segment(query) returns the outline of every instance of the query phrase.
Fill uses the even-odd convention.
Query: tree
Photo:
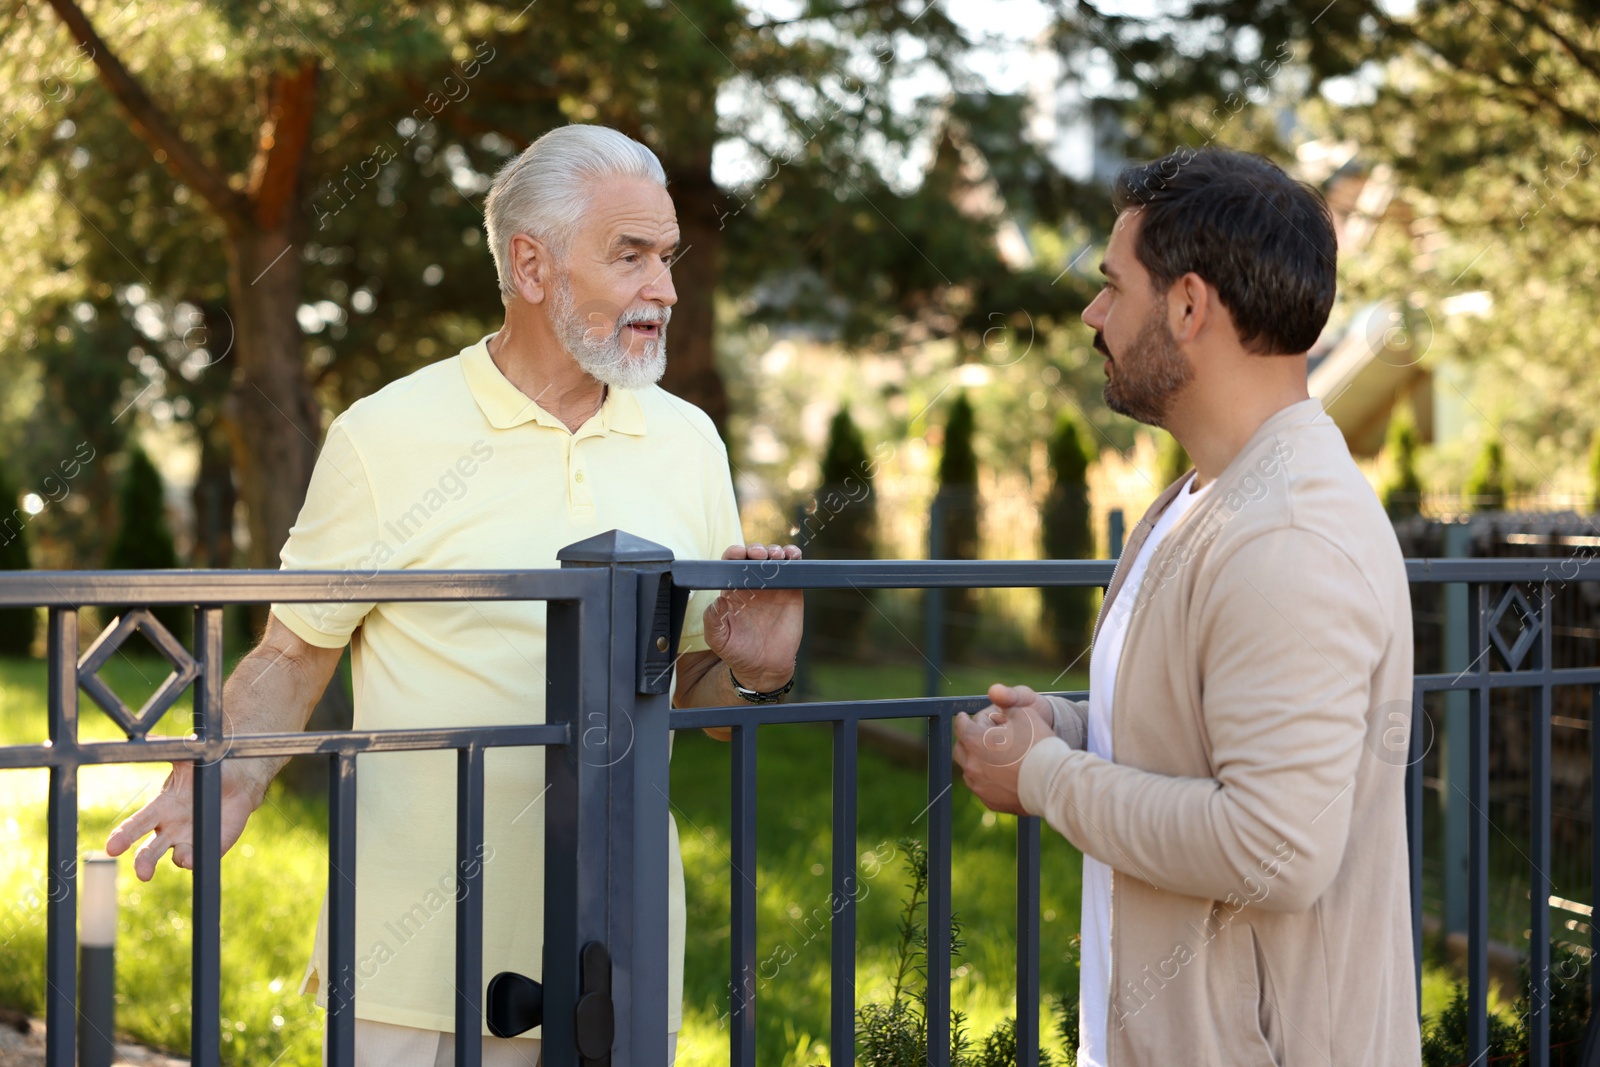
[[[1091,559],[1094,547],[1087,476],[1092,450],[1070,406],[1061,410],[1048,449],[1052,480],[1043,508],[1042,521],[1044,556],[1049,559]],[[1055,587],[1041,590],[1046,624],[1057,654],[1076,655],[1089,645],[1095,589]]]
[[[177,566],[176,551],[167,521],[164,488],[160,474],[142,449],[134,445],[125,453],[126,465],[119,495],[119,528],[105,562],[107,570],[140,570],[171,569]],[[156,619],[180,641],[186,641],[192,613],[180,606],[171,605],[151,608]],[[128,609],[113,609],[119,616]]]
[[[1470,511],[1498,511],[1506,508],[1507,482],[1504,466],[1503,448],[1499,438],[1497,434],[1486,439],[1464,488],[1465,503]]]
[[[979,553],[979,503],[977,489],[977,459],[974,447],[974,412],[968,399],[963,392],[952,402],[944,431],[943,447],[938,472],[939,482],[931,517],[931,558],[977,560]],[[978,597],[972,589],[944,590],[943,601],[944,614],[943,626],[945,653],[952,661],[963,658],[977,629]]]
[[[1386,511],[1392,519],[1402,519],[1420,514],[1422,487],[1416,467],[1416,453],[1418,446],[1416,422],[1410,405],[1397,405],[1390,419],[1384,449],[1389,468],[1389,474],[1380,495]]]
[[[304,370],[296,313],[301,300],[301,253],[305,221],[300,212],[306,157],[318,108],[320,64],[309,55],[268,57],[257,54],[248,75],[259,83],[259,103],[236,131],[254,142],[246,166],[235,171],[218,161],[230,154],[223,144],[197,145],[186,135],[183,122],[155,100],[74,0],[50,0],[50,4],[155,158],[200,199],[226,233],[228,299],[236,321],[237,387],[231,397],[240,445],[238,455],[250,517],[254,561],[265,567],[275,557],[299,508],[315,460],[322,419]]]
[[[1591,271],[1600,247],[1600,186],[1589,180],[1597,152],[1593,103],[1600,90],[1600,42],[1592,0],[1441,0],[1396,6],[1380,0],[1224,0],[1188,7],[1186,17],[1102,14],[1094,4],[1074,4],[1072,18],[1095,32],[1063,35],[1069,45],[1098,39],[1118,73],[1107,96],[1137,136],[1130,154],[1154,155],[1180,144],[1247,144],[1253,129],[1272,119],[1291,138],[1359,145],[1338,174],[1373,178],[1368,203],[1387,203],[1366,249],[1341,264],[1339,321],[1371,301],[1401,296],[1427,332],[1412,353],[1472,368],[1464,394],[1550,484],[1578,466],[1600,406],[1600,381],[1592,372],[1592,329],[1600,304]],[[1271,140],[1268,149],[1287,160],[1296,146]],[[1345,79],[1339,93],[1317,94],[1331,78]]]
[[[801,524],[800,542],[808,557],[820,559],[871,559],[875,554],[876,501],[873,492],[874,468],[860,432],[851,417],[847,406],[842,406],[833,418],[821,467],[821,479],[811,512]],[[805,627],[814,644],[848,658],[859,658],[865,650],[865,628],[873,609],[869,590],[816,590],[807,597],[808,619]]]
[[[763,18],[720,0],[609,4],[592,0],[530,13],[522,3],[436,3],[425,18],[395,18],[387,5],[282,2],[260,21],[237,6],[178,8],[137,0],[113,7],[81,0],[6,11],[0,75],[19,90],[65,84],[57,106],[23,109],[0,148],[0,173],[18,193],[47,192],[74,203],[61,228],[87,223],[75,269],[108,295],[133,283],[162,308],[221,308],[237,341],[220,373],[229,380],[222,399],[191,407],[208,449],[229,453],[249,519],[251,564],[270,567],[302,500],[324,414],[492,329],[500,310],[475,202],[505,159],[547,129],[573,120],[608,123],[648,143],[660,154],[672,181],[684,242],[666,384],[724,422],[727,402],[714,360],[713,298],[719,287],[751,300],[755,317],[829,319],[849,344],[893,335],[975,336],[1076,313],[1085,295],[1074,279],[1054,285],[1055,264],[1013,271],[997,258],[992,211],[974,218],[951,200],[973,185],[943,147],[929,180],[908,191],[898,182],[897,155],[938,132],[941,146],[982,142],[993,184],[1016,212],[1047,222],[1067,204],[1053,170],[1021,134],[1022,99],[971,91],[963,61],[978,42],[937,8],[910,2],[849,7],[821,4],[784,19]],[[749,176],[724,189],[711,178],[712,153],[729,150],[749,163]],[[929,88],[909,100],[901,90],[913,73]],[[145,406],[179,383],[171,376],[143,396]]]
[[[5,473],[4,467],[0,465],[0,571],[26,570],[32,568],[28,547],[26,522],[17,506],[19,494]],[[30,608],[0,609],[0,656],[26,656],[30,654],[36,627],[36,611]]]
[[[1596,429],[1591,439],[1588,462],[1590,490],[1589,497],[1589,510],[1596,513],[1600,513],[1600,429]]]

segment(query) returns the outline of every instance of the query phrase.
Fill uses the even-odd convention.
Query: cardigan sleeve
[[[1354,777],[1364,755],[1372,678],[1394,628],[1362,574],[1336,545],[1309,530],[1282,528],[1262,533],[1231,552],[1205,587],[1197,589],[1187,617],[1200,628],[1196,639],[1202,722],[1212,756],[1212,778],[1174,777],[1105,761],[1051,737],[1029,751],[1020,770],[1019,792],[1025,810],[1042,816],[1082,851],[1125,873],[1172,892],[1220,900],[1233,893],[1256,899],[1262,872],[1270,869],[1270,893],[1257,906],[1286,911],[1308,909],[1330,884],[1341,864],[1350,825]],[[1119,696],[1114,714],[1136,716],[1172,711],[1129,707]],[[1125,662],[1138,663],[1143,658],[1130,647]]]

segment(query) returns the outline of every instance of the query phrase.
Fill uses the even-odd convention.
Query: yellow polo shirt
[[[360,595],[359,575],[377,570],[555,568],[562,547],[614,528],[668,546],[677,558],[714,558],[743,538],[724,445],[705,413],[660,389],[611,390],[601,410],[574,434],[502,376],[482,341],[359,400],[331,424],[301,512],[280,555],[283,568],[351,570],[351,596]],[[363,754],[358,761],[356,1012],[363,1019],[444,1031],[454,1029],[454,892],[456,761],[453,752]],[[519,602],[377,603],[353,600],[323,604],[275,604],[272,612],[311,645],[333,648],[352,642],[355,728],[390,729],[539,723],[545,719],[545,605]],[[543,749],[494,747],[486,755],[483,973],[511,970],[538,977],[543,939]],[[671,833],[669,1017],[672,1030],[680,1027],[684,928],[683,877],[675,824]],[[326,907],[303,989],[325,1004]],[[697,592],[690,602],[681,648],[705,650],[702,615],[713,594]]]

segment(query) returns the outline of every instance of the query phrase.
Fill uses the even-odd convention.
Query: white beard
[[[612,387],[633,390],[641,389],[658,382],[664,373],[666,364],[666,329],[671,313],[670,307],[658,308],[651,305],[640,305],[622,312],[609,336],[599,337],[599,328],[589,325],[584,314],[575,306],[568,278],[563,274],[555,289],[551,311],[553,325],[564,346],[584,371],[601,383]],[[647,342],[643,352],[637,356],[630,355],[621,332],[634,322],[660,320],[659,337]]]

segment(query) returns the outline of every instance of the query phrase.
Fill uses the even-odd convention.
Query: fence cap
[[[651,562],[670,563],[674,561],[673,552],[668,548],[620,530],[612,530],[565,547],[558,552],[557,559],[564,563],[610,563],[614,562],[641,563]]]

